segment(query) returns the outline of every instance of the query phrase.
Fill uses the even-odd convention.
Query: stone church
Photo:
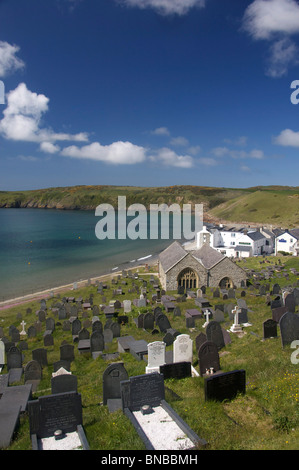
[[[192,251],[187,251],[176,241],[159,254],[159,273],[161,285],[164,290],[176,290],[180,286],[190,289],[196,289],[203,286],[212,287],[218,287],[224,289],[228,289],[234,287],[241,287],[245,286],[247,277],[246,272],[233,261],[205,243],[200,249]]]

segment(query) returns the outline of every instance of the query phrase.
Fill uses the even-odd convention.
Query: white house
[[[298,256],[299,254],[299,229],[295,229],[291,230],[287,230],[282,233],[276,237],[275,242],[275,255],[276,255],[281,251],[289,253],[293,255],[294,256]]]
[[[253,232],[244,233],[238,240],[238,244],[241,248],[243,246],[250,247],[251,249],[251,256],[260,255],[267,253],[268,253],[268,249],[267,238],[259,231],[251,231]]]

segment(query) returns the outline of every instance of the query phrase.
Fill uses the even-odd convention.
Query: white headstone
[[[27,334],[24,328],[25,328],[26,323],[23,321],[25,320],[23,320],[20,325],[22,326],[22,332],[21,330],[20,335],[25,335]]]
[[[4,342],[0,340],[0,371],[1,371],[3,366],[5,363],[5,346]]]
[[[177,336],[173,344],[173,361],[174,363],[179,362],[191,362],[192,365],[193,359],[193,342],[188,334],[182,334]]]
[[[203,328],[207,328],[206,327],[209,323],[209,317],[211,314],[209,310],[205,310],[204,313],[204,315],[206,319],[205,324],[204,322]]]
[[[131,300],[125,300],[123,301],[124,313],[130,313],[131,311]]]
[[[165,351],[166,345],[167,344],[162,341],[157,341],[148,344],[148,363],[146,369],[146,373],[158,372],[159,374],[160,370],[159,367],[165,364]]]

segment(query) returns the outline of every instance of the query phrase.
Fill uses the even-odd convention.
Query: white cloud
[[[143,9],[152,8],[160,14],[165,15],[170,15],[174,14],[183,15],[188,14],[189,10],[195,7],[202,8],[205,6],[205,0],[117,0],[120,2],[130,7],[137,7]]]
[[[227,156],[232,158],[235,159],[243,159],[247,158],[260,159],[266,158],[263,151],[258,149],[254,149],[250,151],[240,150],[230,149],[227,147],[215,147],[217,148],[213,148],[211,152],[214,156],[219,157]]]
[[[188,153],[190,153],[195,156],[195,154],[196,156],[199,152],[200,154],[201,148],[198,144],[197,146],[192,146],[188,148]]]
[[[241,171],[246,173],[250,173],[251,171],[251,169],[246,165],[242,165],[240,168]]]
[[[0,77],[5,77],[7,74],[23,68],[25,65],[23,61],[16,56],[16,54],[20,49],[18,46],[10,44],[4,41],[0,41]]]
[[[29,91],[25,83],[20,83],[16,88],[8,93],[7,98],[7,106],[3,113],[4,117],[0,122],[0,132],[6,139],[19,141],[36,142],[55,142],[56,140],[87,141],[88,137],[86,133],[80,133],[75,135],[63,133],[55,133],[50,129],[40,127],[42,115],[48,111],[49,98],[42,94]]]
[[[273,78],[279,78],[286,75],[290,66],[298,64],[298,49],[294,41],[289,38],[293,35],[299,34],[299,3],[295,0],[254,0],[246,9],[243,19],[243,29],[249,33],[255,40],[263,40],[274,41],[270,48],[266,73],[269,76]]]
[[[151,131],[151,134],[156,135],[165,136],[169,136],[170,134],[170,133],[167,127],[160,127],[158,128],[154,129],[156,130]]]
[[[98,142],[95,142],[89,145],[84,146],[80,148],[74,145],[65,148],[61,151],[61,155],[68,157],[82,159],[87,159],[97,161],[101,161],[110,164],[134,164],[143,162],[146,157],[146,149],[128,142],[118,141],[120,142],[115,142],[109,145],[102,145]]]
[[[284,129],[280,134],[280,135],[274,138],[274,142],[279,145],[286,146],[295,147],[299,147],[299,132],[296,132],[290,129]]]
[[[216,166],[218,163],[215,159],[207,157],[203,157],[198,160],[200,164],[204,165],[205,166]]]
[[[274,42],[270,49],[269,65],[266,71],[267,75],[274,78],[279,78],[286,75],[290,66],[293,65],[298,64],[298,60],[299,52],[298,48],[295,43],[288,38],[284,38]]]
[[[150,155],[150,160],[162,163],[163,165],[168,166],[183,168],[189,168],[193,167],[194,163],[192,157],[188,155],[178,155],[172,150],[168,148],[165,147],[158,150],[155,155]]]
[[[182,136],[178,136],[171,139],[170,144],[174,146],[185,146],[189,145],[189,142],[186,138]]]
[[[54,144],[51,142],[45,142],[47,141],[40,143],[40,150],[46,153],[52,154],[56,153],[60,151],[60,147],[59,146]]]
[[[274,35],[283,33],[288,35],[292,34],[299,33],[299,4],[294,0],[255,0],[247,8],[244,15],[243,22],[244,29],[250,33],[255,39],[272,39]]]

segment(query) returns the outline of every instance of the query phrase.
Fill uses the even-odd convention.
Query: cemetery
[[[6,450],[195,450],[274,450],[297,449],[299,437],[299,359],[296,354],[299,342],[299,263],[295,257],[267,257],[241,259],[237,262],[247,276],[247,283],[227,289],[203,286],[199,288],[165,291],[161,285],[157,266],[143,267],[117,273],[79,288],[76,284],[72,290],[0,310],[0,448]]]

